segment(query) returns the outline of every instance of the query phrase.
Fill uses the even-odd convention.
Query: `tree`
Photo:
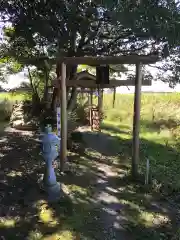
[[[1,16],[8,16],[5,21],[9,20],[12,23],[13,31],[7,33],[11,43],[11,49],[16,48],[15,52],[11,52],[17,61],[29,63],[34,64],[40,64],[41,57],[72,56],[97,55],[109,55],[137,53],[150,53],[162,49],[163,43],[168,42],[171,49],[178,44],[180,39],[180,17],[179,8],[175,1],[163,0],[165,1],[157,0],[125,0],[114,1],[106,0],[97,0],[93,1],[83,0],[63,0],[59,1],[53,0],[36,0],[32,1],[20,0],[2,0],[0,10]],[[77,72],[77,66],[73,66],[72,68],[68,68],[67,76],[71,77]],[[59,66],[57,66],[57,72],[60,73]],[[72,94],[75,94],[75,89],[72,89]]]
[[[180,83],[180,48],[178,47],[171,49],[170,56],[159,64],[157,64],[154,66],[158,71],[155,77],[156,80],[160,80],[166,83],[168,83],[171,88],[173,88],[178,84]]]
[[[14,37],[21,37],[26,40],[29,47],[36,46],[45,47],[49,56],[54,54],[73,55],[86,55],[125,53],[141,51],[149,46],[154,46],[163,42],[168,41],[170,46],[174,46],[179,40],[178,30],[179,28],[179,9],[175,1],[162,0],[150,1],[152,0],[140,1],[120,0],[115,3],[108,1],[66,0],[57,1],[53,0],[48,1],[42,0],[27,1],[23,0],[14,0],[10,1],[2,0],[0,11],[3,15],[9,16],[9,20],[15,29],[15,33]]]
[[[25,69],[30,82],[30,86],[32,91],[32,97],[33,101],[38,108],[39,108],[41,104],[44,108],[44,103],[47,102],[48,92],[48,86],[52,78],[52,71],[55,71],[55,69],[52,65],[47,63],[47,61],[38,61],[37,56],[44,56],[42,48],[34,47],[28,47],[26,40],[20,37],[13,40],[12,37],[14,33],[14,27],[5,27],[4,30],[4,36],[3,34],[4,43],[0,46],[3,50],[1,54],[6,61],[6,59],[11,63],[5,62],[5,66],[9,73],[16,73]],[[34,61],[31,60],[34,59]]]

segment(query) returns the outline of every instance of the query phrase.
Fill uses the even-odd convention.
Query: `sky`
[[[145,92],[149,91],[152,92],[180,92],[180,84],[177,85],[174,89],[170,88],[168,84],[160,81],[152,81],[152,85],[150,86],[142,86],[142,91]],[[12,89],[17,87],[23,82],[28,82],[30,81],[26,78],[24,73],[23,72],[21,73],[9,76],[7,80],[8,80],[7,83],[3,84],[2,85],[3,88],[8,89]],[[132,93],[134,92],[134,88],[133,86],[127,87],[123,86],[117,88],[117,92],[122,93]]]

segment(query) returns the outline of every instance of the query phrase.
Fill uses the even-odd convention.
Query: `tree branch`
[[[103,22],[99,21],[97,26],[95,30],[94,30],[86,41],[85,40],[84,42],[85,38],[81,40],[77,49],[78,50],[82,49],[82,48],[90,43],[90,41],[94,39],[97,35],[102,23]]]

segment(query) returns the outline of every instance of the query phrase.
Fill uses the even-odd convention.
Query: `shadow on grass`
[[[147,157],[150,159],[151,168],[151,172],[152,178],[154,178],[161,182],[162,188],[163,188],[171,193],[171,191],[178,190],[178,185],[180,188],[179,182],[176,181],[179,177],[179,172],[178,168],[180,159],[180,152],[175,148],[165,145],[161,144],[142,138],[140,140],[140,150],[141,166],[145,166]],[[98,154],[98,158],[94,161],[96,161],[107,164],[118,168],[118,165],[122,169],[123,167],[127,169],[131,160],[132,154],[132,140],[124,139],[117,136],[112,136],[108,134],[102,133],[98,134],[91,132],[87,132],[83,133],[86,139],[89,150],[93,150],[99,153],[105,157],[101,158]],[[92,160],[95,159],[94,156],[89,156]]]
[[[36,182],[38,174],[42,172],[42,167],[40,163],[38,144],[33,140],[34,136],[24,135],[21,133],[7,132],[0,138],[1,160],[0,188],[1,198],[1,211],[0,232],[4,239],[26,239],[31,240],[36,239],[58,239],[59,235],[63,239],[69,240],[72,239],[95,239],[99,240],[104,239],[145,239],[145,237],[151,239],[166,239],[168,235],[170,240],[175,231],[174,226],[175,216],[172,210],[165,203],[161,204],[153,194],[148,194],[137,185],[131,182],[126,176],[128,165],[125,161],[130,155],[130,142],[119,139],[116,147],[112,148],[114,141],[110,136],[102,135],[108,142],[102,141],[101,136],[88,137],[88,147],[94,148],[97,152],[101,153],[102,147],[98,147],[97,141],[101,142],[105,148],[111,149],[109,152],[103,151],[103,155],[111,157],[119,155],[119,157],[123,156],[120,152],[124,153],[124,162],[108,161],[109,166],[114,167],[118,174],[114,176],[108,175],[105,169],[99,169],[98,164],[106,165],[107,161],[95,155],[93,157],[87,152],[78,156],[77,153],[72,162],[72,167],[74,171],[67,175],[58,177],[60,181],[70,188],[70,195],[63,198],[59,203],[53,204],[48,204],[45,200],[45,196],[40,190]],[[104,194],[108,194],[107,201],[99,197]],[[152,216],[157,214],[156,218],[157,224],[153,223]],[[89,144],[93,139],[97,142],[90,147]],[[168,222],[157,217],[161,216],[168,219]],[[161,237],[164,232],[166,238]],[[84,133],[88,136],[92,133]]]
[[[163,129],[171,129],[177,127],[179,123],[173,119],[167,119],[169,120],[160,119],[162,120],[155,121],[141,120],[141,126],[146,129],[150,131],[156,132],[160,132],[162,128]]]
[[[129,135],[131,133],[128,127],[125,125],[112,126],[111,124],[103,123],[101,125],[101,129],[104,130],[109,131],[114,134],[127,134]]]

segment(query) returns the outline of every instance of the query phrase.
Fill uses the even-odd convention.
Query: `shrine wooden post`
[[[60,169],[62,173],[64,170],[64,164],[66,160],[67,154],[67,107],[66,84],[66,67],[65,63],[62,63],[61,66],[61,143],[60,160]]]
[[[93,130],[92,125],[92,115],[93,101],[93,92],[94,91],[90,90],[89,101],[89,123],[90,121],[91,132]]]
[[[134,109],[133,128],[133,135],[132,154],[132,170],[131,168],[133,178],[136,178],[138,174],[139,155],[139,141],[140,123],[140,117],[141,99],[141,95],[142,77],[142,65],[143,64],[139,63],[137,64],[136,65],[136,69],[135,84],[134,103]]]

